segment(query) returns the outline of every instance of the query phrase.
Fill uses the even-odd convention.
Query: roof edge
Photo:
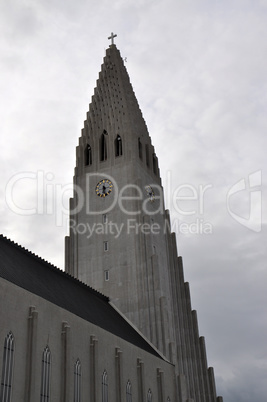
[[[49,269],[53,270],[58,274],[66,277],[79,285],[89,289],[99,297],[108,302],[110,301],[109,297],[105,295],[88,285],[73,276],[59,268],[54,265],[36,254],[32,252],[26,248],[12,240],[0,233],[0,239],[10,244],[26,254],[34,258],[40,262],[46,265]]]
[[[144,341],[148,343],[150,347],[154,350],[156,354],[158,354],[161,359],[168,363],[174,365],[155,347],[155,345],[151,343],[151,341],[147,338],[145,336],[127,317],[120,311],[112,301],[109,301],[109,303],[114,310],[138,333],[138,335],[142,337]]]

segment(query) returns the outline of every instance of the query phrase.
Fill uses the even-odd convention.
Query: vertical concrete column
[[[206,353],[205,340],[203,336],[199,338],[200,345],[201,359],[203,375],[204,382],[205,396],[205,401],[210,402],[210,390],[208,377],[207,364],[207,358]]]
[[[170,333],[172,337],[175,341],[174,345],[176,346],[173,350],[173,358],[172,362],[177,365],[177,373],[183,373],[184,371],[182,360],[182,344],[181,337],[180,328],[179,301],[179,285],[177,282],[178,262],[177,257],[177,253],[176,238],[174,233],[170,234],[170,224],[169,213],[170,212],[166,211],[165,220],[166,235],[168,250],[169,265],[170,279],[170,287],[173,313],[171,318],[172,322],[172,329],[170,329]]]
[[[145,391],[144,374],[144,364],[142,360],[141,359],[137,359],[137,369],[138,387],[138,402],[145,402]]]
[[[165,345],[163,347],[163,337],[161,321],[161,317],[160,294],[160,280],[159,276],[158,257],[157,255],[153,254],[151,257],[151,272],[152,284],[151,282],[152,288],[153,300],[155,320],[156,342],[156,346],[159,350],[163,352],[163,349]],[[164,353],[165,354],[166,352],[166,348]]]
[[[178,356],[182,356],[181,341],[180,325],[179,318],[179,302],[180,304],[179,295],[179,283],[176,282],[177,278],[178,268],[178,256],[176,240],[176,233],[172,233],[167,236],[168,240],[169,256],[168,254],[170,269],[170,286],[172,294],[172,318],[171,316],[172,324],[172,337],[175,342],[176,346],[174,350],[175,359],[174,362],[178,368],[177,372],[184,373],[183,368],[181,360],[182,359],[178,359]]]
[[[147,245],[144,237],[140,235],[141,236],[136,236],[136,242],[137,240],[135,255],[137,266],[141,267],[136,270],[137,290],[137,294],[139,302],[136,308],[138,312],[139,322],[138,329],[149,339],[151,339],[152,328],[151,328],[150,324],[149,297],[147,275]],[[139,224],[143,224],[143,216],[136,216],[136,221]],[[139,188],[142,188],[142,180],[139,178],[136,183]],[[140,201],[140,204],[136,204],[136,208],[137,210],[142,208],[142,204]]]
[[[178,396],[177,400],[182,402],[186,402],[188,397],[188,395],[187,384],[186,379],[184,374],[179,374],[177,377],[178,392]]]
[[[193,373],[194,391],[195,389],[194,398],[197,400],[201,400],[200,397],[199,375],[198,371],[197,360],[197,356],[195,340],[194,326],[192,314],[191,301],[190,291],[189,284],[187,281],[185,284],[185,295],[187,307],[188,327],[189,332],[190,354],[191,352],[192,366]]]
[[[72,275],[77,278],[78,278],[78,265],[79,261],[78,256],[78,252],[79,234],[77,233],[72,232],[71,234],[70,232],[70,237],[69,248],[70,246],[69,255],[69,271],[68,273]],[[74,193],[74,197],[70,199],[70,211],[74,211],[75,209],[78,204],[78,195],[75,191]],[[78,223],[79,214],[75,213],[69,218],[75,220],[77,225]],[[74,170],[75,174],[74,179],[74,184],[77,184],[77,167],[76,166]]]
[[[122,374],[123,370],[122,365],[122,351],[118,348],[116,348],[115,351],[115,368],[116,388],[116,402],[122,402]]]
[[[185,319],[184,321],[185,325],[185,335],[186,357],[188,369],[189,381],[190,386],[189,387],[190,390],[189,395],[194,398],[196,395],[195,379],[195,375],[193,367],[193,360],[194,362],[193,354],[193,350],[191,340],[190,320],[191,316],[191,311],[189,311],[188,304],[189,300],[188,302],[186,291],[188,286],[188,283],[184,283],[183,289],[182,290],[183,308],[183,312]]]
[[[184,281],[184,275],[182,259],[180,256],[178,259],[178,280],[180,293],[181,303],[180,313],[181,319],[181,323],[180,327],[183,338],[182,349],[182,355],[184,368],[184,372],[186,375],[186,379],[188,383],[188,389],[189,395],[193,397],[195,393],[194,374],[192,360],[192,351],[190,339],[190,327],[191,309],[189,314],[188,304],[188,300],[186,296],[186,284]]]
[[[164,375],[163,371],[159,368],[157,370],[157,376],[158,394],[158,402],[165,402],[165,392],[164,379]]]
[[[197,317],[197,313],[194,309],[192,312],[192,320],[194,331],[194,341],[196,353],[196,358],[197,370],[199,381],[200,402],[206,402],[204,384],[203,368],[201,362],[201,355],[199,337],[198,322]]]
[[[187,368],[185,364],[184,355],[184,331],[182,331],[183,325],[182,307],[181,292],[181,288],[179,280],[179,260],[176,256],[174,271],[174,276],[173,281],[175,285],[176,291],[176,306],[177,312],[175,325],[176,333],[176,343],[177,349],[176,349],[178,368],[178,373],[187,375]]]
[[[160,297],[160,317],[162,338],[163,350],[162,348],[164,356],[167,356],[167,339],[170,339],[170,337],[168,333],[169,323],[169,316],[167,307],[166,298],[167,297],[164,296]],[[173,360],[172,356],[168,356],[169,359],[173,361]]]
[[[212,402],[216,402],[216,387],[215,382],[214,371],[213,367],[209,367],[208,370],[209,388],[210,388],[211,398],[210,398]]]
[[[153,272],[152,257],[151,259],[152,252],[151,237],[143,234],[143,241],[145,245],[145,255],[146,271],[145,275],[146,281],[146,285],[147,289],[146,290],[148,297],[148,305],[146,309],[147,313],[145,319],[149,322],[149,326],[150,334],[148,338],[157,348],[159,345],[158,341],[157,320],[156,313],[155,296],[154,285]],[[150,224],[150,218],[146,214],[143,218],[143,224]]]
[[[69,274],[75,277],[74,272],[74,256],[73,254],[75,237],[74,233],[70,233],[69,236],[65,236],[65,271]],[[74,198],[70,198],[69,203],[69,210],[72,211],[74,210]],[[69,219],[69,227],[71,226],[70,224],[70,220],[75,218],[75,216],[70,216]]]
[[[70,274],[71,274],[70,261],[70,238],[69,236],[65,236],[65,271]]]
[[[70,327],[67,322],[62,322],[61,343],[61,396],[61,402],[67,402],[71,399],[70,394],[70,373],[71,369],[70,364],[70,339],[69,341],[70,333]]]
[[[37,359],[36,357],[37,335],[37,326],[38,312],[36,311],[36,307],[32,306],[29,309],[28,324],[27,347],[26,363],[25,378],[25,391],[24,402],[34,402],[38,399],[36,392],[36,363]]]
[[[98,363],[98,341],[96,337],[91,335],[90,340],[90,402],[97,402],[98,400],[98,390],[97,383]]]
[[[182,258],[178,257],[176,260],[175,273],[175,282],[177,285],[177,295],[178,317],[178,326],[179,340],[180,344],[178,344],[177,352],[178,366],[179,370],[179,374],[185,374],[185,378],[187,382],[188,390],[189,392],[189,373],[187,357],[188,357],[186,347],[186,333],[185,328],[186,328],[184,311],[183,304],[183,292],[182,292],[184,285],[184,279]]]
[[[175,364],[176,360],[174,352],[175,352],[174,342],[169,342],[168,346],[168,350],[169,356],[168,356],[170,363]]]
[[[169,349],[169,360],[173,363],[179,368],[176,370],[181,372],[182,367],[177,364],[177,354],[181,355],[180,354],[180,347],[181,343],[180,339],[179,326],[177,296],[177,286],[175,278],[175,269],[177,257],[176,239],[174,235],[174,242],[170,230],[170,224],[169,211],[165,209],[165,222],[164,226],[166,242],[167,250],[168,266],[169,274],[170,296],[172,310],[169,314],[169,320],[170,324],[168,325],[169,329],[170,342],[171,342],[177,345],[177,351],[174,347],[171,354]]]

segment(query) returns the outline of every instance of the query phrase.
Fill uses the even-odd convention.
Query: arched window
[[[50,374],[51,358],[51,354],[50,350],[48,346],[46,346],[43,352],[42,359],[42,368],[41,389],[41,397],[40,401],[43,402],[48,402],[50,399]]]
[[[150,165],[149,156],[149,146],[147,143],[145,147],[146,153],[146,164],[149,168]]]
[[[120,135],[117,135],[116,139],[115,140],[115,157],[121,156],[122,154],[122,140]]]
[[[74,366],[74,402],[80,402],[81,400],[81,364],[79,359],[78,358]]]
[[[104,371],[102,377],[102,402],[108,402],[108,378],[107,373],[108,372]]]
[[[92,150],[90,145],[88,144],[87,144],[84,151],[84,156],[85,166],[91,165],[92,163]]]
[[[138,138],[138,149],[139,157],[142,161],[142,144],[140,138]]]
[[[127,384],[126,385],[126,402],[132,402],[132,386],[130,381],[128,380]]]
[[[11,397],[12,375],[13,371],[14,349],[14,337],[12,333],[13,332],[9,332],[6,337],[5,339],[4,346],[3,363],[2,370],[1,389],[0,398],[1,402],[9,402],[11,401]]]
[[[147,402],[152,402],[152,393],[150,389],[149,388],[147,395]]]
[[[106,137],[108,134],[106,130],[104,130],[100,138],[100,161],[104,161],[107,160],[107,141]]]
[[[153,155],[153,170],[154,174],[156,174],[157,176],[158,172],[158,161],[156,156],[154,152]]]

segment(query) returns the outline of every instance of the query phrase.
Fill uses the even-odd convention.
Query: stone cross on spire
[[[112,32],[110,37],[108,37],[109,41],[111,38],[111,43],[113,46],[114,42],[114,38],[117,37],[117,34],[113,34],[113,32]]]

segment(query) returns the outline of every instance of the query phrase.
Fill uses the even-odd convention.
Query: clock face
[[[104,197],[108,196],[111,192],[113,188],[113,185],[111,181],[107,179],[103,179],[97,184],[95,189],[96,193],[99,197]]]
[[[146,193],[149,198],[151,202],[155,200],[155,195],[153,190],[151,186],[149,185],[148,184],[145,188]]]

